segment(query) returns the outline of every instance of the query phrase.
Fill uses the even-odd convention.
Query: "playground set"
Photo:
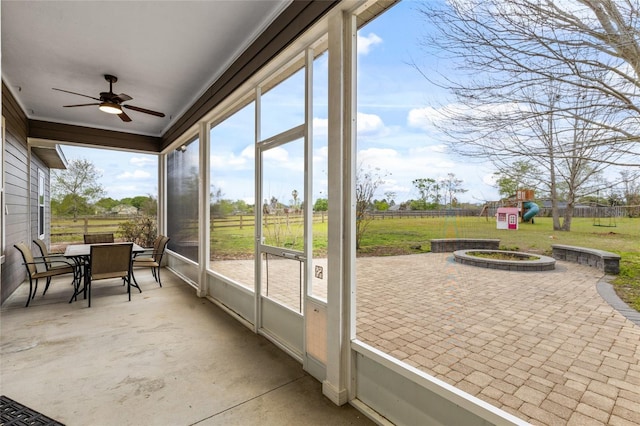
[[[512,200],[507,202],[509,205],[497,208],[496,219],[496,223],[497,229],[517,230],[520,222],[529,222],[534,223],[534,218],[540,211],[539,206],[533,201],[534,197],[534,191],[529,189],[523,189],[516,192],[515,202]]]

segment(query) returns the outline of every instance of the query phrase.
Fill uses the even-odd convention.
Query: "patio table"
[[[78,277],[77,281],[74,280],[74,293],[69,301],[70,304],[74,299],[77,300],[77,296],[80,292],[84,292],[84,299],[86,296],[87,282],[89,278],[89,271],[91,248],[92,245],[104,245],[127,244],[128,242],[117,242],[112,243],[90,244],[78,244],[68,245],[65,250],[64,256],[72,260],[79,272],[76,276]],[[146,249],[135,243],[132,243],[132,255],[139,253],[144,252]],[[81,289],[81,284],[82,276],[84,276],[84,281]]]

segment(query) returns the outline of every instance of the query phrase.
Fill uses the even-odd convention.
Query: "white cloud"
[[[436,129],[435,123],[436,124],[444,120],[445,116],[441,111],[433,107],[426,107],[422,108],[415,108],[410,110],[407,119],[408,126],[421,129],[427,131],[431,131]]]
[[[384,135],[388,133],[383,121],[378,115],[373,114],[369,114],[358,112],[357,115],[357,131],[358,137],[369,136],[380,136]]]
[[[231,151],[210,156],[210,163],[213,170],[219,169],[230,170],[245,170],[253,168],[255,155],[253,146],[247,146],[237,155]]]
[[[268,150],[264,152],[263,158],[270,161],[275,162],[279,162],[283,164],[289,161],[289,154],[287,150],[281,147],[277,147]]]
[[[212,169],[232,169],[236,170],[240,169],[244,169],[247,164],[247,159],[242,156],[237,156],[231,152],[226,155],[212,155],[210,161]]]
[[[492,186],[496,185],[496,178],[494,174],[484,174],[482,178],[482,182],[487,185]]]
[[[328,134],[328,119],[326,119],[314,117],[313,120],[313,132],[315,136],[323,136]]]
[[[370,52],[372,47],[379,44],[383,41],[380,37],[373,33],[369,33],[367,36],[363,36],[360,32],[358,32],[357,39],[357,46],[358,54],[366,55]]]
[[[241,156],[248,159],[252,160],[255,159],[255,149],[253,145],[249,145],[243,149],[241,153]]]
[[[142,170],[136,170],[132,172],[127,171],[117,176],[117,179],[132,179],[136,180],[141,179],[146,179],[152,176],[151,175],[150,173]]]
[[[112,185],[108,185],[104,187],[108,194],[107,196],[118,200],[125,198],[139,196],[143,196],[148,195],[157,196],[157,187],[153,185],[144,183],[136,182],[136,184]]]
[[[148,157],[133,157],[129,160],[130,164],[131,164],[137,167],[156,166],[157,166],[157,160],[156,158]]]
[[[384,192],[391,191],[396,193],[396,202],[418,197],[411,182],[418,178],[430,178],[439,179],[446,176],[450,172],[455,173],[458,178],[464,179],[469,189],[477,184],[479,180],[464,176],[465,169],[462,164],[457,164],[449,158],[446,153],[440,151],[441,145],[416,147],[405,151],[388,148],[370,148],[357,151],[358,164],[362,164],[366,168],[379,169],[379,174],[385,182],[379,189],[377,197],[383,196]]]

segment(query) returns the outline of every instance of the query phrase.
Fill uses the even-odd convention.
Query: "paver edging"
[[[596,283],[596,288],[599,295],[613,308],[626,318],[640,327],[640,313],[631,307],[621,299],[617,295],[612,285],[608,282],[609,276],[605,276]]]

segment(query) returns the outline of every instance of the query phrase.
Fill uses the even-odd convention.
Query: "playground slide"
[[[525,201],[523,204],[524,209],[526,209],[526,213],[524,213],[523,218],[524,221],[528,221],[538,214],[540,210],[539,206],[535,203],[531,201]]]

